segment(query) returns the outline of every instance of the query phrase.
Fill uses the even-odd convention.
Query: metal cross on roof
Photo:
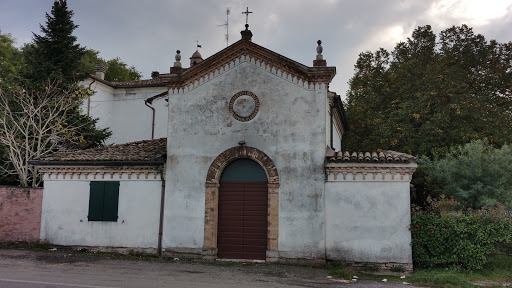
[[[196,42],[197,44],[197,48],[201,48],[201,44],[200,46],[198,39]]]
[[[248,7],[247,7],[245,12],[242,12],[242,14],[246,14],[246,24],[248,24],[248,17],[250,13],[252,13],[254,12],[250,12],[248,9]]]

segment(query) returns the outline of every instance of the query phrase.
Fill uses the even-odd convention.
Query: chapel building
[[[328,90],[337,70],[323,59],[321,41],[317,42],[317,54],[312,66],[302,64],[254,43],[247,24],[240,40],[206,59],[197,51],[192,55],[188,69],[183,67],[179,49],[168,73],[152,72],[152,79],[115,83],[105,81],[103,67],[97,67],[97,74],[83,83],[97,92],[84,105],[84,111],[99,120],[99,127],[110,127],[113,132],[112,145],[83,151],[58,153],[32,161],[44,174],[44,185],[41,238],[52,244],[110,249],[138,249],[169,256],[190,255],[212,259],[240,259],[288,262],[338,260],[357,264],[376,263],[388,268],[396,264],[412,270],[409,184],[417,164],[413,156],[392,151],[350,153],[342,150],[343,136],[348,127],[340,96]]]

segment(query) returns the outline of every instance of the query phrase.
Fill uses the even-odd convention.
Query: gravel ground
[[[413,287],[395,282],[359,281],[351,283],[343,283],[327,278],[329,271],[324,268],[314,268],[298,266],[271,264],[250,264],[223,262],[185,261],[181,260],[175,261],[171,259],[164,260],[147,256],[128,256],[108,254],[83,253],[66,249],[57,251],[0,249],[0,287],[13,288],[24,287],[28,288],[79,287],[97,288],[126,287],[240,287],[387,287]]]

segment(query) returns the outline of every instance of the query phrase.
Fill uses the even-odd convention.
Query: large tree
[[[37,91],[31,93],[40,93],[47,88],[48,83],[57,83],[64,89],[78,89],[76,83],[88,75],[87,71],[82,70],[83,66],[83,59],[87,57],[86,49],[78,44],[73,32],[78,26],[72,21],[73,11],[68,9],[66,0],[55,0],[50,14],[46,13],[46,25],[40,25],[42,35],[33,34],[33,42],[24,47],[23,54],[25,63],[23,73],[26,89]],[[66,111],[71,120],[63,124],[66,128],[74,130],[76,134],[80,134],[83,140],[80,145],[67,145],[69,149],[89,148],[101,145],[103,141],[110,136],[110,131],[96,129],[95,120],[80,114],[79,105],[72,106],[70,111]]]
[[[0,67],[3,84],[4,74],[10,75],[9,85],[1,85],[0,106],[0,122],[1,126],[0,141],[0,163],[4,173],[17,175],[19,183],[23,185],[39,185],[39,180],[36,168],[26,163],[29,159],[53,152],[57,146],[64,149],[80,149],[100,146],[111,134],[109,129],[96,129],[96,120],[80,113],[81,98],[77,98],[76,95],[91,96],[91,91],[78,86],[77,82],[87,75],[81,65],[86,50],[78,44],[73,33],[77,26],[72,21],[73,12],[69,10],[65,0],[58,0],[53,3],[51,14],[46,14],[46,25],[41,25],[42,35],[34,34],[33,42],[25,45],[21,52],[21,68],[18,78],[16,72],[17,62],[11,61],[14,65]],[[19,55],[16,51],[5,54],[1,52],[11,50],[3,48],[12,46],[12,37],[0,37],[1,43],[7,43],[0,47],[0,55]]]
[[[0,30],[0,90],[6,91],[12,89],[17,86],[20,79],[19,77],[19,73],[22,66],[22,56],[20,51],[14,46],[15,42],[14,38],[9,34],[3,34]],[[0,144],[0,166],[4,167],[9,164],[7,146]],[[12,184],[16,183],[16,178],[10,175],[0,174],[0,184]],[[0,111],[0,117],[4,112]]]
[[[107,67],[105,75],[105,80],[112,82],[120,82],[134,80],[139,80],[142,76],[138,70],[134,66],[130,66],[120,59],[119,57],[106,61],[99,56],[99,51],[91,49],[87,49],[85,55],[81,61],[81,71],[84,71],[87,75],[95,74],[95,68],[96,64],[101,64]]]
[[[7,149],[7,157],[9,161],[4,163],[0,168],[2,174],[17,175],[21,185],[37,187],[42,180],[39,176],[36,167],[28,163],[29,160],[44,156],[54,152],[58,149],[69,149],[69,147],[79,147],[87,145],[83,132],[85,126],[95,122],[85,121],[77,115],[76,110],[85,98],[90,96],[90,90],[78,87],[62,88],[56,83],[46,84],[46,89],[28,91],[23,89],[0,91],[0,141]],[[98,130],[98,133],[106,133],[110,133],[105,130]]]
[[[140,72],[136,70],[136,68],[132,65],[130,67],[118,57],[107,61],[107,69],[105,75],[105,80],[112,82],[120,82],[134,80],[140,80],[141,76]]]
[[[446,153],[450,147],[470,142],[471,140],[487,138],[493,145],[498,146],[512,142],[512,42],[500,43],[494,40],[487,41],[483,35],[475,34],[469,26],[452,27],[441,32],[438,39],[428,25],[416,29],[407,41],[398,43],[392,52],[381,49],[375,52],[365,52],[360,54],[355,67],[355,74],[350,80],[350,88],[347,94],[347,112],[351,130],[346,137],[346,144],[348,149],[359,151],[365,150],[388,149],[419,155],[431,156],[435,153]]]
[[[23,72],[23,76],[27,80],[27,85],[34,87],[43,86],[49,81],[58,81],[64,85],[72,85],[86,76],[79,69],[81,60],[85,54],[85,48],[80,46],[77,42],[77,38],[73,34],[74,30],[79,26],[72,21],[73,11],[68,9],[67,0],[57,0],[53,3],[51,14],[46,13],[46,25],[40,25],[41,35],[33,33],[33,43],[27,44],[23,49],[25,60],[25,66]]]
[[[2,31],[0,29],[0,88],[7,89],[13,86],[19,79],[19,73],[22,66],[22,57],[21,53],[14,45],[15,41],[10,34],[2,34]]]

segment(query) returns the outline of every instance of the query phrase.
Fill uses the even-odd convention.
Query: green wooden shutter
[[[117,181],[109,181],[104,183],[105,185],[103,203],[103,221],[117,221],[118,217],[118,207],[119,191],[119,187],[120,183]]]
[[[90,182],[90,191],[89,204],[89,208],[88,221],[103,221],[103,206],[104,182]]]

